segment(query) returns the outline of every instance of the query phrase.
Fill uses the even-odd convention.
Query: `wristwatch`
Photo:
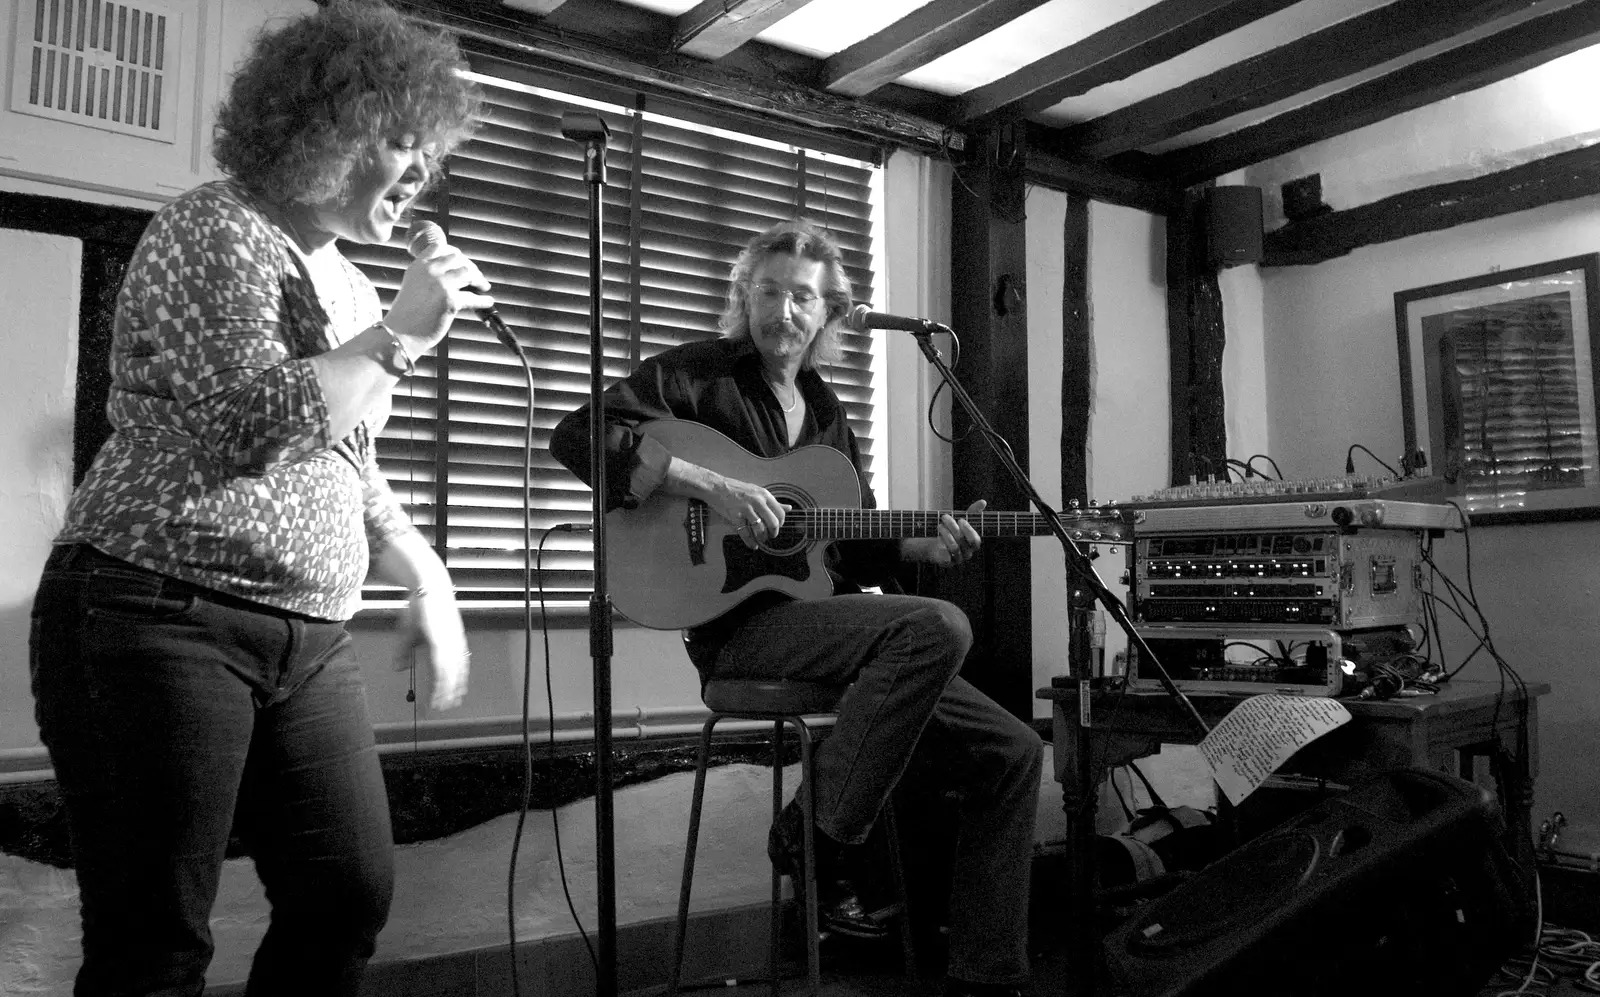
[[[386,372],[398,378],[415,374],[415,362],[406,350],[396,333],[384,322],[374,324],[383,329],[388,339],[378,347],[377,359]]]

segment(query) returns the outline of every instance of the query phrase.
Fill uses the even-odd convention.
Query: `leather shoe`
[[[852,885],[840,869],[839,845],[818,829],[813,828],[813,842],[817,865],[816,878],[818,893],[817,913],[819,929],[866,939],[883,938],[887,932],[886,926],[866,911]],[[792,801],[783,810],[769,833],[768,854],[778,872],[791,878],[796,900],[805,909],[804,814],[798,803]]]

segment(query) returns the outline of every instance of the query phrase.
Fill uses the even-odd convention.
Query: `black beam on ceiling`
[[[1156,171],[1185,186],[1222,175],[1417,108],[1500,81],[1600,41],[1600,0],[1584,0],[1574,5],[1516,25],[1482,39],[1461,46],[1225,136],[1156,157]]]
[[[513,17],[510,9],[471,0],[393,0],[395,5],[415,17],[471,40],[522,56],[535,56],[547,70],[580,78],[597,77],[643,91],[695,99],[822,130],[852,135],[872,142],[903,146],[931,152],[962,151],[966,143],[965,133],[931,119],[904,112],[879,102],[851,99],[774,76],[765,77],[659,51],[631,51],[609,46],[591,36],[533,20]],[[551,17],[552,24],[572,10],[585,5],[567,3]],[[660,16],[662,46],[669,37],[671,20]]]
[[[1265,53],[1248,58],[1226,68],[1065,130],[1061,138],[1089,158],[1099,159],[1142,148],[1268,105],[1376,66],[1427,45],[1445,41],[1465,31],[1538,6],[1541,0],[1397,0],[1386,5],[1340,22]]]
[[[812,0],[704,0],[677,18],[671,47],[686,54],[708,60],[719,59],[755,38],[761,31],[808,4]]]
[[[1126,78],[1297,2],[1293,0],[1163,0],[1121,21],[965,95],[958,120],[966,122],[996,114],[1025,117],[1101,85]]]
[[[1372,203],[1291,223],[1265,235],[1262,266],[1310,265],[1339,257],[1362,247],[1431,232],[1600,193],[1600,145],[1590,145],[1475,178],[1430,186],[1397,194]]]
[[[1182,202],[1182,189],[1162,178],[1139,169],[1133,164],[1112,164],[1081,161],[1063,153],[1054,141],[1055,131],[1036,123],[1029,123],[1025,169],[1027,181],[1033,184],[1106,202],[1166,216]]]
[[[824,63],[822,85],[833,92],[854,97],[869,93],[1044,4],[1048,0],[933,0],[881,30],[828,58]]]

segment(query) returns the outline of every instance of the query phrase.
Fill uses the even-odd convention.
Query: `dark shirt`
[[[604,401],[606,428],[605,509],[634,508],[663,484],[672,454],[639,426],[655,419],[672,418],[697,422],[719,431],[751,453],[770,459],[794,450],[787,442],[786,416],[762,372],[759,354],[748,340],[716,339],[677,346],[641,363],[632,375],[606,389]],[[877,507],[864,475],[859,445],[836,394],[814,369],[805,369],[796,381],[806,400],[806,415],[795,447],[819,444],[834,447],[850,459],[860,482],[863,507]],[[898,542],[893,540],[852,540],[833,543],[825,560],[834,581],[834,593],[859,591],[862,586],[893,585],[893,567],[898,561]],[[590,476],[590,416],[587,404],[563,418],[551,435],[551,455],[588,484]],[[750,614],[789,596],[762,592],[726,615],[691,632],[691,641],[712,641],[736,627]]]

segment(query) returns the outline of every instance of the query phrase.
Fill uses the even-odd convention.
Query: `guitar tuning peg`
[[[1075,498],[1069,500],[1068,505],[1068,509],[1075,511],[1079,508],[1079,501]]]

